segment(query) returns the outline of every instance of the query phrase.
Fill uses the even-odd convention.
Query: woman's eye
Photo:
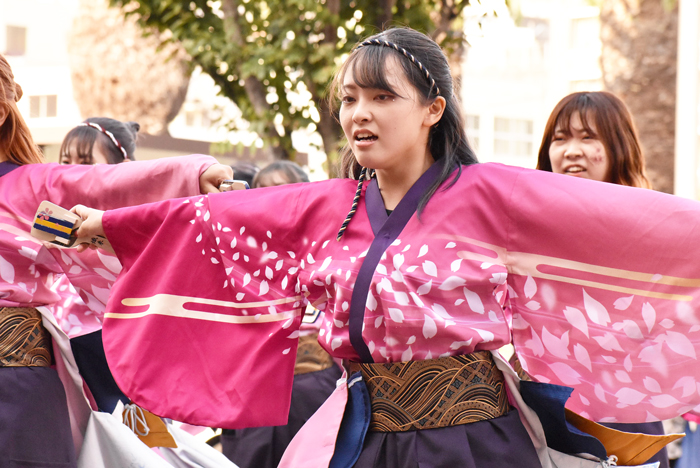
[[[377,96],[377,99],[381,101],[386,101],[393,100],[393,95],[387,94],[381,94]]]
[[[346,104],[354,101],[354,98],[353,98],[349,96],[345,96],[341,97],[341,103]]]

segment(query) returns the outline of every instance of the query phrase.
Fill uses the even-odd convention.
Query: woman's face
[[[382,89],[362,88],[354,81],[351,71],[346,72],[341,89],[341,98],[342,102],[339,114],[341,125],[354,155],[361,166],[380,170],[399,171],[415,164],[423,165],[431,156],[427,148],[427,142],[430,125],[425,126],[430,107],[421,103],[417,90],[410,83],[397,59],[392,57],[386,63],[386,75],[388,83],[402,96],[396,95]]]
[[[264,174],[257,179],[257,185],[253,188],[258,188],[278,186],[285,185],[291,183],[290,181],[282,171],[273,171],[275,172]]]
[[[594,134],[589,134],[583,126],[579,113],[575,113],[571,116],[569,128],[562,128],[558,122],[549,149],[549,156],[553,172],[599,181],[610,182],[610,174],[611,166],[609,157],[602,142],[596,137],[597,130],[590,118],[589,125]]]
[[[92,156],[92,161],[88,162],[81,159],[76,148],[77,144],[74,140],[70,146],[69,152],[60,156],[60,164],[108,164],[108,159],[97,142],[93,145]]]

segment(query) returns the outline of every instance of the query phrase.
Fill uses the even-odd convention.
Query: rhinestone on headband
[[[129,160],[127,153],[125,149],[114,136],[113,133],[103,128],[99,125],[95,123],[91,122],[83,122],[77,126],[86,126],[94,128],[100,131],[110,138],[110,140],[114,143],[124,156],[124,161]]]
[[[431,84],[431,92],[434,86],[437,95],[440,96],[440,92],[439,88],[427,69],[423,66],[421,62],[416,59],[414,55],[409,52],[404,48],[399,46],[395,43],[379,39],[370,39],[359,44],[356,48],[356,50],[369,45],[377,45],[392,48],[406,57],[419,68],[421,72],[423,72]]]

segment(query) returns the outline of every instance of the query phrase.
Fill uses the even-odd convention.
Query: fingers
[[[82,220],[82,222],[75,233],[76,237],[90,237],[98,235],[104,236],[104,229],[102,223],[102,219],[103,211],[86,207],[82,205],[77,205],[70,209],[71,211],[79,216]]]
[[[218,193],[219,191],[218,187],[224,180],[233,178],[233,171],[231,167],[223,164],[214,164],[204,171],[200,176],[200,191],[202,194],[213,193]]]
[[[76,205],[69,210],[81,217],[81,219],[86,220],[89,215],[90,211],[95,211],[83,205]]]
[[[96,245],[87,243],[82,243],[78,245],[76,249],[78,253],[81,253],[89,249],[92,250],[97,250],[98,247]]]
[[[83,205],[76,205],[69,210],[76,214],[80,217],[83,222],[87,221],[92,215],[93,217],[97,214],[102,213],[102,211],[87,207]]]
[[[75,232],[75,236],[79,238],[82,237],[88,237],[91,235],[88,231],[89,226],[87,226],[84,222]]]
[[[204,182],[200,183],[200,192],[203,194],[215,193],[219,192],[218,187],[208,182]]]
[[[76,249],[78,253],[81,253],[87,250],[90,246],[90,244],[81,243],[83,244],[79,244]]]

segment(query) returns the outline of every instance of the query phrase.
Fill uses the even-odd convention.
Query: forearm
[[[138,161],[116,165],[97,165],[89,167],[55,167],[42,190],[45,190],[50,200],[60,206],[69,207],[80,204],[94,208],[105,210],[175,198],[200,194],[200,176],[218,162],[213,157],[197,155],[167,158],[149,161]]]

